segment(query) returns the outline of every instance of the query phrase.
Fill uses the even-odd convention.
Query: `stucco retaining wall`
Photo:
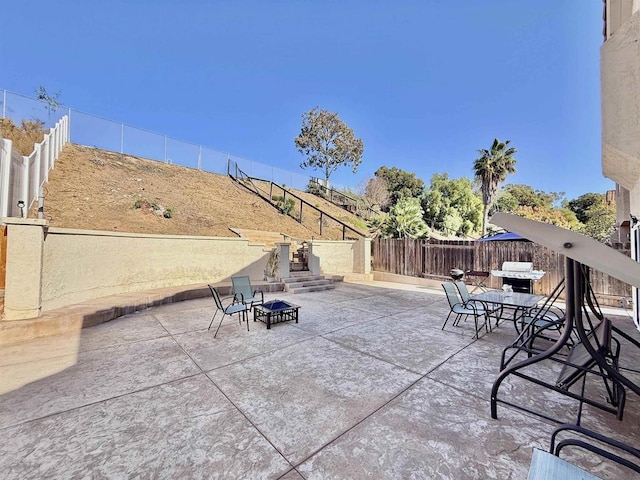
[[[248,275],[256,281],[262,280],[269,251],[261,244],[250,244],[248,240],[237,238],[152,235],[50,228],[45,220],[2,219],[7,226],[7,260],[4,320],[17,320],[37,317],[44,312],[65,306],[112,295],[185,285],[216,283],[227,280],[234,275]]]
[[[248,240],[239,238],[136,234],[112,232],[49,228],[47,220],[3,218],[0,223],[7,225],[7,250],[5,304],[2,320],[9,321],[35,318],[48,311],[105,297],[154,290],[161,288],[224,282],[236,275],[248,275],[256,282],[262,280],[270,250],[261,244],[251,244]],[[356,241],[313,241],[311,247],[313,264],[326,273],[370,273],[370,239]],[[288,249],[288,244],[280,244],[284,251]]]
[[[319,265],[319,272],[313,273],[329,273],[333,274],[348,273],[356,273],[367,274],[371,273],[371,240],[367,238],[359,240],[339,241],[323,241],[315,240],[311,242],[310,259],[311,262],[316,261]]]
[[[42,286],[42,311],[48,310],[94,298],[166,287],[202,283],[215,283],[227,279],[233,275],[247,275],[256,280],[262,279],[268,253],[262,245],[250,245],[247,240],[232,238],[149,235],[139,235],[51,228],[48,232],[44,244]]]

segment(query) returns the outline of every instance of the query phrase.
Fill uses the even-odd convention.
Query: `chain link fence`
[[[161,134],[110,120],[63,106],[53,108],[44,101],[3,90],[0,108],[3,118],[9,118],[17,125],[23,120],[41,120],[46,128],[53,127],[61,117],[68,114],[69,122],[70,141],[76,144],[140,157],[220,174],[227,174],[228,159],[234,161],[249,176],[271,181],[287,187],[305,190],[312,177],[240,157],[208,147],[183,141]],[[333,185],[337,190],[345,187]]]

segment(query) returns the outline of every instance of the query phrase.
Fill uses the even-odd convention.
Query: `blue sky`
[[[507,181],[528,184],[537,189],[565,192],[570,199],[590,191],[602,192],[615,186],[601,174],[599,51],[602,40],[602,0],[389,0],[167,1],[68,1],[48,2],[23,0],[3,4],[3,25],[0,31],[0,88],[32,96],[40,84],[50,92],[61,91],[61,101],[72,108],[304,174],[299,165],[303,159],[292,142],[300,130],[302,113],[316,106],[338,113],[365,144],[364,160],[355,176],[348,167],[340,170],[331,178],[337,183],[355,186],[382,165],[411,171],[428,183],[433,173],[448,173],[451,177],[470,176],[478,148],[488,148],[494,138],[509,139],[518,150],[518,172]]]

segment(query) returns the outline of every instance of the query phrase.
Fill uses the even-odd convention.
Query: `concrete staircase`
[[[308,272],[291,272],[291,277],[283,279],[285,291],[295,294],[298,293],[302,293],[320,291],[334,289],[335,287],[332,280],[327,279],[321,275],[312,275]]]
[[[293,237],[287,234],[276,232],[234,228],[229,228],[229,230],[238,235],[238,237],[247,239],[252,243],[263,243],[268,248],[274,248],[277,243],[286,242],[291,243],[290,251],[296,251],[304,239]]]

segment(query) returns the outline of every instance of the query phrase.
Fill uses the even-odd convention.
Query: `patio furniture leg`
[[[441,329],[441,330],[445,330],[444,329],[450,318],[453,312],[450,311]],[[455,319],[453,323],[455,327]],[[254,320],[255,322],[255,317]]]
[[[224,312],[221,318],[220,322],[214,334],[214,338],[216,338],[218,332],[224,319]],[[213,323],[213,319],[217,313],[217,310],[214,314],[214,316],[211,323]]]

